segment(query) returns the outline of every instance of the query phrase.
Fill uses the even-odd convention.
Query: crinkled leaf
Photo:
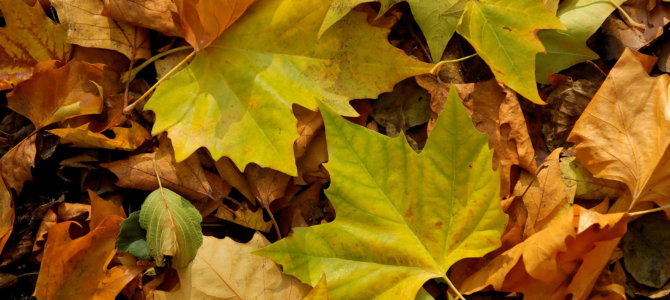
[[[332,223],[304,228],[294,228],[294,234],[258,252],[284,265],[284,271],[312,285],[317,283],[324,272],[327,276],[329,299],[408,299],[414,297],[424,282],[432,278],[443,277],[451,265],[462,258],[481,256],[498,247],[507,218],[500,208],[499,189],[499,174],[491,169],[492,151],[488,149],[487,137],[476,130],[453,89],[440,119],[433,130],[422,153],[418,154],[401,138],[389,138],[348,122],[327,108],[322,109],[328,139],[329,161],[326,166],[333,180],[326,192],[335,209],[337,217]]]
[[[565,27],[545,5],[541,0],[480,0],[468,2],[465,11],[457,29],[458,33],[467,39],[470,44],[474,47],[478,54],[489,66],[498,80],[504,83],[526,98],[536,103],[544,103],[539,96],[535,80],[535,58],[536,54],[545,50],[537,36],[537,31],[543,29],[565,29]]]
[[[176,0],[175,3],[177,7],[180,22],[184,36],[184,39],[198,51],[208,46],[214,41],[244,13],[250,5],[257,0]]]
[[[149,253],[154,259],[158,266],[164,265],[164,255],[172,256],[172,265],[178,268],[186,267],[195,257],[199,247],[202,243],[202,234],[200,224],[202,217],[196,208],[187,200],[167,188],[162,188],[151,193],[145,200],[140,211],[140,226],[147,231],[146,240]]]
[[[381,92],[390,91],[395,83],[407,77],[428,72],[431,65],[414,60],[386,41],[388,30],[368,25],[364,13],[351,13],[319,38],[318,29],[328,9],[328,5],[319,0],[269,0],[256,3],[211,46],[197,53],[191,65],[160,86],[145,107],[157,113],[153,130],[154,134],[167,130],[174,143],[176,158],[179,162],[200,147],[206,147],[215,159],[225,156],[229,156],[241,171],[250,162],[295,176],[297,174],[293,152],[293,143],[298,136],[291,108],[292,102],[313,110],[321,103],[343,115],[357,115],[348,102],[352,99],[376,97]]]
[[[79,148],[91,148],[114,149],[130,151],[134,150],[151,137],[145,128],[131,120],[131,128],[121,127],[112,127],[111,129],[114,134],[114,138],[110,138],[101,133],[93,132],[88,129],[89,123],[73,128],[63,128],[48,130],[61,138],[61,143],[66,143]]]
[[[151,256],[149,255],[146,240],[146,232],[140,225],[139,218],[140,220],[140,211],[136,211],[127,216],[129,217],[120,223],[120,231],[117,238],[116,244],[118,251],[129,253],[142,260],[151,260]]]
[[[464,8],[468,0],[443,0],[439,1],[425,0],[406,0],[410,6],[414,17],[426,38],[433,61],[439,61],[448,42],[453,35]],[[378,2],[382,5],[378,15],[381,16],[390,8],[397,3],[402,2],[402,0],[334,0],[332,3],[320,29],[320,34],[325,32],[334,24],[348,13],[353,8],[359,4],[369,2]]]
[[[561,3],[556,15],[562,23],[567,27],[567,30],[547,30],[539,32],[538,35],[546,50],[546,53],[541,53],[537,55],[537,60],[536,71],[537,81],[543,83],[548,83],[548,76],[558,72],[578,63],[590,60],[597,59],[598,55],[586,46],[587,39],[597,31],[605,20],[612,12],[616,7],[608,1],[596,0],[568,0]],[[614,0],[615,3],[622,4],[626,0]]]

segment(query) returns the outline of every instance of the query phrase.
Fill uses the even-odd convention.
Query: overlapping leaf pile
[[[0,95],[4,100],[0,133],[0,286],[10,299],[262,299],[405,299],[460,298],[589,299],[662,298],[670,295],[670,220],[670,121],[670,35],[664,30],[670,19],[670,4],[653,0],[405,0],[0,0]]]

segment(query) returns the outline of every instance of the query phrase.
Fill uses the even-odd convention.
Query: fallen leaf
[[[327,280],[325,274],[324,274],[319,281],[314,287],[303,299],[304,300],[328,300]]]
[[[182,31],[179,21],[176,4],[170,0],[104,0],[104,9],[101,14],[121,22],[158,31],[169,36],[183,36]]]
[[[536,75],[538,82],[548,84],[548,76],[579,63],[600,58],[597,54],[587,47],[586,42],[600,27],[605,20],[616,8],[611,2],[598,0],[569,0],[561,2],[556,14],[560,21],[566,26],[568,30],[548,30],[540,31],[538,35],[547,52],[537,54]],[[619,6],[626,0],[611,0]]]
[[[203,236],[203,244],[191,266],[186,270],[179,270],[181,285],[180,291],[169,293],[157,291],[162,296],[158,299],[183,299],[190,296],[191,299],[301,299],[309,290],[309,286],[301,283],[293,277],[283,274],[278,266],[268,259],[252,254],[252,251],[259,249],[270,244],[264,236],[259,233],[255,233],[252,239],[247,244],[238,243],[229,238],[221,239],[207,236]],[[179,292],[183,297],[177,297]]]
[[[385,128],[385,134],[391,137],[396,137],[400,132],[404,132],[411,127],[427,123],[430,117],[430,97],[426,91],[419,86],[413,78],[401,82],[397,85],[392,92],[383,94],[379,98],[379,100],[373,103],[374,112],[371,115],[378,124]]]
[[[104,109],[99,87],[102,87],[103,93],[110,92],[116,88],[113,82],[113,75],[104,70],[104,65],[94,65],[78,61],[73,61],[62,67],[56,69],[56,63],[52,61],[44,64],[42,70],[37,72],[29,79],[21,83],[11,92],[7,96],[9,108],[30,119],[38,130],[44,126],[78,116],[90,114],[99,114]]]
[[[5,185],[4,180],[0,180],[0,252],[1,254],[4,247],[12,232],[15,215],[13,198],[9,190]]]
[[[123,54],[131,60],[134,60],[151,57],[149,46],[148,30],[140,28],[124,23],[115,21],[102,15],[104,8],[104,0],[51,0],[51,3],[58,13],[60,21],[68,27],[67,34],[67,42],[87,47],[108,49],[117,51]]]
[[[78,219],[82,222],[90,220],[90,216],[91,206],[87,204],[77,203],[58,202],[50,206],[41,218],[40,224],[36,234],[32,249],[33,252],[37,252],[43,248],[47,233],[55,225],[62,222]],[[58,200],[62,201],[63,199]]]
[[[258,231],[269,232],[273,225],[271,221],[265,221],[263,214],[264,209],[258,208],[254,208],[250,206],[248,201],[244,201],[239,209],[233,210],[222,203],[217,209],[214,216],[218,218],[232,222]]]
[[[519,0],[515,1],[499,0],[468,1],[463,15],[457,28],[457,32],[471,44],[478,54],[489,66],[497,79],[531,101],[540,104],[544,103],[539,96],[535,79],[536,54],[546,51],[536,34],[540,29],[554,29],[565,30],[566,28],[560,21],[542,2],[535,0]]]
[[[129,253],[142,260],[151,260],[146,240],[146,230],[143,229],[140,224],[140,211],[136,211],[132,213],[124,220],[120,224],[120,230],[116,242],[116,246],[119,252],[124,252]]]
[[[247,180],[244,175],[235,165],[228,157],[223,157],[215,162],[215,166],[219,174],[225,182],[229,184],[243,194],[247,199],[251,201],[255,204],[255,198],[251,191]]]
[[[563,181],[559,158],[562,149],[560,148],[553,151],[545,160],[535,175],[527,172],[523,172],[520,177],[513,192],[514,196],[521,198],[527,211],[527,220],[526,218],[523,234],[524,239],[529,236],[544,228],[555,218],[561,215],[570,207],[573,202],[576,187],[572,186],[568,187]]]
[[[575,125],[567,141],[575,143],[574,152],[579,162],[596,177],[619,181],[626,184],[632,195],[631,203],[629,209],[636,203],[644,201],[652,201],[660,205],[668,204],[670,189],[667,181],[670,162],[668,147],[670,143],[670,120],[664,117],[667,102],[670,76],[666,75],[651,77],[646,75],[656,62],[654,58],[627,49],[609,74],[607,78]]]
[[[613,15],[608,18],[602,26],[602,30],[605,35],[605,59],[616,59],[624,53],[625,49],[639,50],[646,46],[663,34],[663,27],[670,22],[670,8],[667,4],[643,1],[627,1],[621,6],[634,21],[642,25],[642,27],[632,26],[625,21]],[[650,2],[653,7],[647,7]]]
[[[20,0],[3,0],[0,4],[3,20],[7,24],[0,29],[0,75],[0,90],[10,89],[20,82],[29,78],[32,74],[33,66],[42,61],[53,60],[67,61],[71,53],[71,46],[65,42],[67,32],[61,24],[56,24],[47,17],[39,5],[27,5]]]
[[[591,200],[599,200],[607,198],[611,199],[615,199],[622,195],[626,187],[620,182],[600,178],[596,178],[589,172],[579,164],[574,156],[560,158],[560,168],[563,176],[563,180],[568,187],[575,186],[575,198]]]
[[[207,176],[208,171],[204,170],[197,155],[193,155],[181,162],[176,163],[170,140],[163,135],[159,142],[159,147],[155,153],[140,154],[132,156],[126,160],[122,160],[109,163],[104,163],[100,165],[110,170],[119,178],[117,185],[123,187],[151,191],[159,188],[154,167],[153,161],[155,157],[158,172],[163,186],[176,192],[197,203],[211,200],[220,201],[228,192],[230,188],[223,183],[215,184],[212,180],[217,180],[217,176]]]
[[[550,93],[546,101],[549,104],[543,108],[543,115],[542,132],[545,138],[545,143],[550,151],[560,147],[568,146],[566,140],[574,125],[577,120],[582,114],[584,110],[596,92],[599,86],[594,82],[587,80],[570,80],[560,85]]]
[[[223,156],[229,157],[241,171],[251,162],[294,176],[298,175],[292,145],[298,136],[292,110],[293,102],[314,111],[321,102],[342,115],[355,116],[357,112],[348,104],[351,99],[376,97],[379,93],[390,90],[397,81],[415,75],[429,72],[431,65],[412,59],[386,42],[389,30],[368,25],[365,13],[353,12],[318,39],[318,29],[328,9],[327,4],[319,0],[270,0],[256,3],[211,46],[197,53],[192,63],[160,86],[146,104],[145,109],[154,111],[157,118],[151,133],[156,134],[167,130],[174,143],[177,162],[183,160],[200,147],[206,147],[216,161]]]
[[[89,189],[87,191],[91,203],[90,228],[96,228],[100,224],[107,218],[114,215],[120,216],[125,219],[126,215],[122,205],[122,199],[111,198],[108,200],[102,198]]]
[[[524,294],[524,298],[531,299],[586,299],[597,279],[600,272],[607,264],[620,239],[626,231],[628,214],[624,213],[602,215],[574,205],[573,208],[554,219],[544,229],[537,232],[521,243],[499,255],[463,283],[459,290],[467,294],[486,289],[491,286],[496,291],[519,292]]]
[[[25,182],[33,179],[32,173],[32,169],[35,165],[35,160],[37,151],[35,143],[36,141],[37,135],[33,134],[16,145],[0,158],[0,172],[7,188],[11,188],[15,190],[17,194],[20,194]]]
[[[187,42],[193,46],[197,52],[207,47],[214,41],[242,15],[255,0],[225,0],[221,1],[211,0],[175,0],[184,37]]]
[[[405,0],[408,2],[415,20],[421,29],[426,40],[433,61],[439,61],[448,42],[456,30],[457,25],[463,13],[467,0],[428,1],[424,0]],[[391,7],[397,3],[402,2],[401,0],[334,0],[331,4],[328,12],[319,30],[319,34],[323,34],[337,22],[341,19],[352,9],[359,4],[369,2],[379,2],[381,5],[377,19],[383,16]]]
[[[424,282],[432,278],[445,278],[446,272],[453,263],[465,257],[479,257],[500,246],[500,239],[507,217],[500,208],[499,191],[499,175],[491,170],[492,151],[486,146],[486,136],[476,131],[457,95],[453,89],[440,119],[433,130],[423,151],[419,155],[401,138],[389,138],[348,122],[327,108],[321,110],[326,126],[330,159],[326,166],[332,179],[326,194],[334,206],[337,216],[331,223],[304,228],[293,228],[293,234],[257,252],[283,265],[284,271],[310,284],[316,284],[324,272],[328,278],[328,294],[331,299],[414,298]]]
[[[117,266],[107,269],[115,253],[114,245],[122,218],[118,216],[111,216],[104,220],[100,225],[84,236],[73,240],[69,235],[70,226],[77,226],[75,222],[63,222],[55,225],[50,229],[40,270],[35,289],[34,296],[41,299],[114,299],[124,286],[143,269],[139,267],[130,268],[123,266]]]
[[[291,177],[280,172],[267,168],[262,168],[254,164],[249,164],[245,170],[245,174],[250,186],[252,192],[256,199],[260,201],[262,206],[269,207],[271,202],[284,196],[286,189]]]
[[[628,231],[623,239],[622,246],[624,254],[623,262],[626,270],[638,282],[651,287],[657,288],[661,288],[667,283],[670,278],[670,236],[670,222],[663,214],[650,214],[641,217],[630,223],[628,227]]]
[[[140,226],[147,231],[146,240],[149,253],[154,259],[157,266],[165,266],[164,255],[172,256],[172,265],[177,268],[186,267],[195,257],[198,250],[202,243],[202,234],[200,224],[202,217],[196,208],[187,200],[167,188],[161,188],[152,192],[145,200],[140,211]]]
[[[323,127],[314,134],[314,137],[303,155],[297,159],[296,165],[298,170],[298,176],[294,178],[293,183],[297,185],[306,185],[323,180],[329,180],[329,176],[322,164],[328,160],[328,154],[327,150],[326,135]]]
[[[70,144],[74,147],[81,148],[92,148],[113,149],[129,151],[134,150],[147,140],[151,139],[149,132],[143,127],[137,123],[130,120],[131,128],[121,127],[112,127],[111,129],[114,134],[114,138],[110,138],[103,134],[90,131],[88,128],[90,124],[85,124],[75,128],[63,128],[48,130],[50,132],[60,137],[63,144]]]

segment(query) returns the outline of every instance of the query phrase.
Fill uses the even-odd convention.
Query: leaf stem
[[[140,103],[144,99],[162,83],[174,73],[183,65],[191,59],[195,54],[195,50],[188,55],[181,61],[176,65],[162,77],[148,90],[139,98],[131,104],[124,108],[123,112],[126,114],[130,113],[135,107],[137,103]]]
[[[458,290],[446,275],[444,275],[443,274],[442,279],[444,279],[451,290],[456,294],[457,298],[462,300],[466,300],[465,298]]]
[[[191,46],[183,46],[175,48],[157,54],[150,58],[145,61],[141,64],[129,71],[123,73],[121,77],[121,82],[127,82],[132,81],[139,72],[146,67],[157,60],[165,56],[181,51],[193,49]]]
[[[269,207],[269,205],[265,205],[262,200],[261,203],[261,205],[266,211],[270,217],[277,235],[278,239],[281,239],[282,237],[281,233],[275,218]]]
[[[434,75],[438,75],[437,74],[445,64],[463,61],[478,55],[475,53],[461,58],[450,60],[446,60],[438,62],[431,70],[430,73]]]
[[[159,190],[163,199],[166,199],[163,189],[162,185],[158,171],[156,160],[156,154],[155,152],[152,158],[152,162],[154,170],[157,180],[159,186]]]
[[[666,209],[670,209],[670,205],[667,205],[663,206],[647,210],[640,211],[629,213],[630,216],[637,216],[655,212],[662,211]]]
[[[645,29],[645,27],[643,24],[639,23],[632,19],[628,13],[618,4],[613,0],[608,0],[611,4],[617,8],[617,9],[625,19],[628,24],[639,29]]]

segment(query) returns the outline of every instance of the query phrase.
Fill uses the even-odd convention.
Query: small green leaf
[[[567,30],[548,30],[539,32],[538,35],[546,49],[546,53],[541,53],[537,55],[537,64],[536,71],[537,81],[543,83],[548,83],[548,76],[578,63],[599,58],[597,54],[587,47],[586,42],[600,27],[604,21],[612,12],[616,7],[608,1],[596,0],[566,0],[561,3],[558,9],[557,15],[562,23],[567,27]],[[625,2],[624,0],[613,0],[618,4]]]
[[[457,32],[463,36],[475,49],[478,55],[488,64],[498,81],[502,82],[526,98],[535,103],[544,104],[538,93],[535,78],[535,61],[537,53],[546,51],[537,36],[537,32],[542,29],[565,29],[565,27],[547,7],[541,0],[480,0],[468,2],[462,18],[457,28]]]
[[[140,211],[135,211],[128,216],[128,218],[121,222],[120,226],[121,228],[117,238],[116,244],[119,251],[129,253],[142,260],[151,260],[151,256],[149,255],[146,240],[146,231],[141,228],[139,220],[140,218]]]
[[[164,255],[172,256],[172,265],[178,268],[187,266],[195,257],[198,249],[202,243],[202,234],[200,224],[202,218],[199,212],[189,201],[168,189],[163,188],[154,191],[145,199],[140,212],[140,224],[147,232],[146,239],[149,253],[154,259],[158,267],[163,265]]]
[[[349,122],[325,107],[321,109],[326,129],[329,157],[326,167],[331,176],[331,185],[325,192],[335,209],[337,218],[331,223],[304,228],[294,228],[294,234],[256,252],[283,265],[284,271],[312,285],[316,284],[324,272],[328,281],[328,295],[330,299],[412,299],[426,281],[432,278],[442,278],[455,262],[468,257],[480,257],[500,246],[500,237],[506,226],[507,217],[501,208],[499,194],[499,173],[492,170],[492,151],[488,147],[487,137],[476,130],[456,92],[452,89],[446,104],[422,152],[418,155],[401,137],[390,138]]]

